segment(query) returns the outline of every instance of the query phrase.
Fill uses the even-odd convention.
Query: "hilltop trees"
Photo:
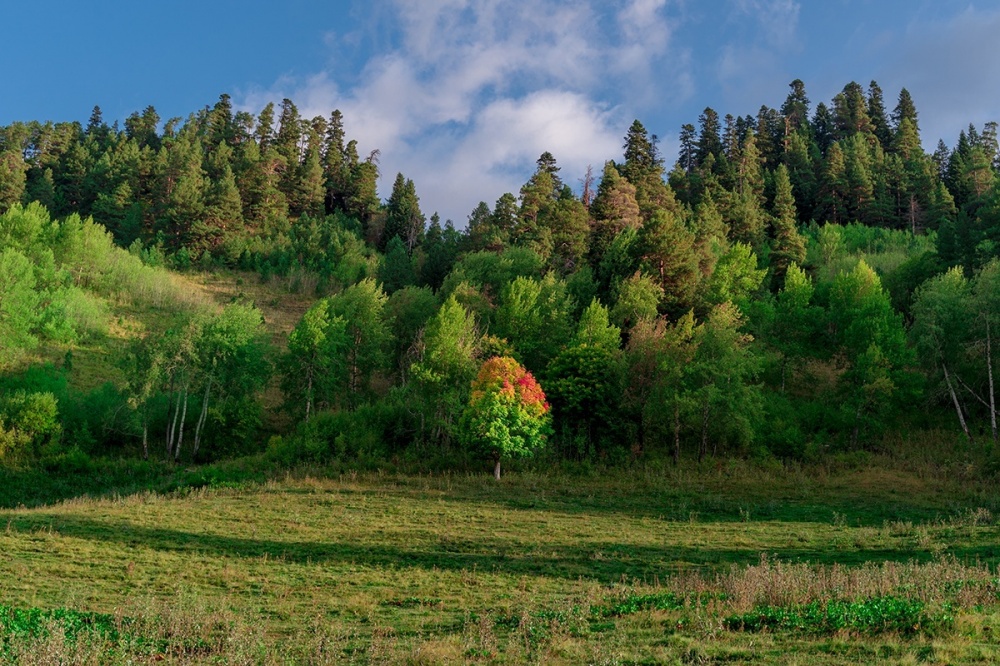
[[[986,421],[994,433],[995,263],[1000,253],[1000,183],[996,124],[966,128],[955,146],[924,154],[915,103],[904,89],[890,114],[879,83],[849,83],[830,101],[813,105],[798,79],[779,108],[765,105],[743,116],[707,108],[680,132],[680,154],[667,179],[657,137],[636,119],[624,133],[621,155],[584,176],[582,185],[550,152],[542,152],[523,186],[473,208],[465,230],[424,212],[415,181],[398,172],[385,199],[379,196],[380,153],[361,153],[340,111],[306,119],[290,99],[252,113],[234,110],[228,95],[183,119],[161,120],[153,107],[131,115],[120,130],[96,110],[88,123],[15,123],[0,130],[0,284],[0,371],[17,373],[32,358],[107,330],[107,298],[126,298],[122,273],[165,264],[183,271],[227,267],[303,299],[301,320],[287,325],[287,351],[269,354],[260,311],[241,300],[166,318],[156,331],[124,333],[149,345],[121,344],[117,386],[135,440],[160,431],[170,459],[218,454],[231,430],[249,442],[274,355],[287,416],[304,424],[294,437],[315,437],[311,451],[373,451],[395,455],[458,455],[453,444],[497,436],[486,448],[494,460],[535,449],[545,432],[551,455],[616,462],[660,451],[676,459],[729,452],[803,455],[819,446],[862,447],[897,419],[909,418],[901,406],[921,394],[918,361],[929,380],[928,404],[953,411],[971,440]],[[526,394],[506,390],[528,376],[545,384],[553,408],[525,407]],[[288,420],[267,423],[284,436]],[[507,434],[489,431],[498,418]],[[111,241],[130,248],[115,255]]]

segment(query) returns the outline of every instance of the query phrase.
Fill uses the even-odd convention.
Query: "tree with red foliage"
[[[494,476],[499,481],[501,461],[515,456],[529,457],[544,445],[550,426],[550,407],[541,387],[531,374],[511,357],[492,357],[484,363],[472,385],[472,393],[462,419],[463,438],[467,444],[484,450],[495,462]]]

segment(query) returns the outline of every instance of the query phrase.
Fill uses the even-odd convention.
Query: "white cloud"
[[[497,100],[484,108],[466,134],[459,139],[431,140],[421,145],[428,151],[409,154],[401,162],[404,173],[412,173],[425,209],[430,201],[446,202],[441,207],[458,224],[464,224],[467,215],[481,199],[491,204],[504,192],[517,192],[526,179],[525,166],[533,164],[542,152],[549,151],[557,158],[564,181],[573,186],[590,164],[600,167],[606,159],[614,158],[621,150],[621,132],[608,113],[583,96],[572,93],[546,90],[532,93],[523,98]],[[398,163],[389,157],[382,165]],[[434,164],[434,169],[427,169],[428,163]]]
[[[668,16],[669,0],[626,0],[610,9],[600,0],[517,2],[513,0],[395,0],[391,12],[378,14],[372,33],[396,35],[389,48],[371,56],[353,85],[341,87],[342,73],[322,72],[302,81],[279,80],[268,90],[242,96],[242,107],[257,111],[268,100],[286,96],[295,101],[304,116],[327,115],[336,107],[344,113],[346,134],[358,140],[360,152],[381,149],[382,196],[398,170],[414,180],[426,214],[436,210],[462,224],[479,199],[494,200],[505,191],[517,191],[530,174],[541,151],[552,151],[563,168],[564,181],[574,186],[589,163],[598,168],[603,162],[620,156],[622,138],[636,110],[656,99],[656,86],[672,86],[677,100],[691,94],[690,54],[672,47],[673,24]],[[631,107],[608,109],[597,100],[609,98],[625,99]],[[673,59],[670,68],[658,67],[665,59]]]

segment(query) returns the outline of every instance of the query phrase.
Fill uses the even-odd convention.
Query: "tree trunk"
[[[679,402],[675,402],[674,409],[674,448],[673,457],[675,466],[679,466],[680,450],[680,429],[679,406]]]
[[[992,442],[997,444],[998,436],[998,430],[996,414],[996,408],[994,384],[992,366],[990,319],[988,315],[986,317],[986,330],[987,334],[986,343],[986,356],[989,386],[990,411],[991,423]]]
[[[180,414],[181,402],[183,391],[177,393],[177,401],[174,410],[172,422],[170,424],[168,430],[167,448],[168,458],[174,453],[174,446],[177,429],[178,418]]]
[[[702,433],[699,451],[699,462],[701,462],[707,453],[708,447],[708,441],[709,419],[710,413],[709,406],[709,402],[706,400],[703,406],[702,423]]]
[[[188,394],[186,385],[182,392],[183,396],[183,404],[181,412],[178,434],[176,445],[174,452],[174,461],[178,463],[182,446],[188,401]]]
[[[950,378],[950,375],[945,364],[942,364],[943,371],[947,387],[950,395],[963,431],[968,441],[973,444],[973,438],[972,438],[968,427],[959,401]]]
[[[494,472],[494,476],[497,481],[499,481],[501,477],[501,462],[499,458],[495,462]]]
[[[207,417],[207,411],[209,403],[211,380],[209,380],[206,385],[202,408],[196,428],[193,451],[193,455],[197,456],[199,449],[203,427]]]
[[[308,422],[310,417],[313,400],[313,378],[311,368],[308,372],[306,401],[305,422]]]
[[[862,402],[858,407],[855,414],[855,423],[852,430],[851,441],[851,448],[856,448],[858,444],[860,429],[860,418],[862,414],[864,403]]]
[[[148,420],[144,414],[143,421],[143,459],[148,461]]]

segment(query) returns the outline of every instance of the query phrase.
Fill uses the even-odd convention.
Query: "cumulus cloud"
[[[564,180],[573,185],[591,163],[598,169],[605,160],[620,157],[622,137],[635,113],[656,99],[653,83],[672,86],[678,99],[692,93],[688,53],[671,45],[675,27],[669,15],[669,0],[625,0],[610,7],[598,0],[517,2],[513,0],[396,0],[391,11],[379,14],[372,29],[377,35],[394,34],[391,45],[373,54],[350,85],[342,84],[342,73],[332,69],[303,80],[280,80],[268,89],[242,95],[242,106],[254,110],[284,95],[294,100],[304,115],[327,115],[334,107],[343,110],[348,137],[356,138],[362,151],[381,149],[382,194],[399,170],[415,181],[425,212],[437,211],[461,225],[480,198],[492,201],[505,191],[516,192],[529,176],[541,151],[553,152],[563,169]],[[611,98],[626,101],[610,109],[598,100]],[[670,57],[674,60],[668,74],[657,65]]]

